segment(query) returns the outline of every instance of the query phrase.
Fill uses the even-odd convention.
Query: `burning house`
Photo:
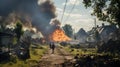
[[[55,22],[51,24],[50,22],[51,20],[52,19],[56,17],[55,10],[56,12],[56,9],[52,1],[50,0],[43,1],[41,0],[10,0],[12,1],[4,0],[0,0],[0,15],[1,19],[0,20],[1,24],[7,24],[14,23],[18,20],[20,20],[23,24],[25,26],[32,26],[36,28],[37,30],[41,32],[44,37],[46,41],[54,40],[55,41],[66,41],[71,39],[65,35],[63,30],[59,28],[58,30],[57,26],[58,27],[59,24],[60,26],[60,22],[55,21]],[[62,36],[62,37],[59,36],[63,35]],[[59,31],[59,35],[58,33]],[[57,34],[57,38],[56,36]],[[52,40],[51,38],[52,36]],[[6,7],[7,6],[9,7]]]
[[[64,31],[60,28],[56,28],[54,32],[51,34],[50,38],[52,41],[59,42],[67,41],[72,40],[66,35],[65,35]]]
[[[53,27],[54,26],[51,26],[49,22],[50,22],[51,19],[56,17],[55,12],[56,10],[54,5],[52,1],[50,0],[42,1],[44,0],[10,0],[12,1],[4,0],[0,0],[0,24],[3,25],[14,23],[18,20],[20,20],[23,24],[23,25],[27,26],[31,26],[31,25],[36,28],[38,29],[36,30],[42,31],[40,32],[44,35],[42,36],[45,36],[46,40],[48,40],[50,32],[51,34]],[[37,2],[41,1],[40,2],[40,3]]]
[[[13,34],[0,32],[0,59],[1,57],[0,62],[4,60],[8,60],[10,57],[9,52],[10,54],[11,48],[11,47],[13,44],[14,35]]]
[[[57,42],[70,41],[72,39],[70,38],[66,35],[64,31],[60,26],[61,25],[59,21],[56,19],[52,19],[51,22],[50,22],[53,27],[53,29],[50,35],[49,36],[49,40],[52,41]]]
[[[11,1],[7,0],[0,0],[0,25],[4,25],[15,24],[18,20],[22,22],[23,26],[31,28],[32,27],[36,28],[37,30],[41,32],[43,36],[46,41],[58,41],[58,42],[71,40],[70,38],[66,36],[64,32],[60,27],[60,22],[57,21],[59,20],[54,20],[56,21],[51,24],[51,22],[50,24],[51,19],[56,18],[56,13],[55,15],[56,7],[55,8],[54,3],[50,0],[44,0],[46,1],[40,0],[9,0]],[[30,56],[29,51],[29,47],[31,43],[31,35],[32,35],[29,31],[25,31],[23,35],[23,36],[20,37],[20,39],[17,44],[17,47],[15,47],[15,50],[18,56],[18,57],[22,58],[21,57],[25,59],[25,58],[29,58]],[[7,35],[7,37],[11,38],[11,35]],[[6,40],[2,41],[5,42],[6,42]],[[2,38],[5,39],[5,37]],[[7,41],[9,41],[8,39]],[[38,3],[39,2],[41,3]]]

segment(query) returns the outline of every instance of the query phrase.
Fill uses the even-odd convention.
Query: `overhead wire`
[[[65,5],[63,11],[62,17],[61,18],[61,22],[62,22],[64,14],[66,8],[67,2],[69,0],[66,0]]]
[[[64,22],[66,22],[69,18],[71,14],[74,9],[77,2],[77,0],[76,0],[73,5],[73,6],[66,19]]]

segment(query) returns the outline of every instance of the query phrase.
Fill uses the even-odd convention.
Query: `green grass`
[[[29,49],[32,50],[30,52],[30,56],[31,56],[30,60],[37,60],[41,59],[41,58],[47,50],[47,46],[43,46],[42,45],[42,49],[41,46],[39,47],[38,48],[38,49],[33,48]],[[39,49],[40,47],[41,49]]]
[[[76,54],[79,54],[79,57],[82,57],[84,55],[92,55],[97,56],[98,55],[102,56],[107,55],[112,56],[114,58],[120,58],[120,56],[118,54],[114,55],[111,53],[105,52],[107,53],[101,52],[103,53],[98,53],[96,48],[80,48],[78,49],[74,48],[70,48],[70,46],[65,46],[67,47],[62,47],[68,52],[69,52],[74,56],[76,56]]]
[[[10,61],[5,63],[0,63],[0,67],[29,67],[37,65],[37,63],[41,58],[47,50],[49,48],[46,46],[38,46],[38,48],[30,48],[30,59],[24,60],[24,61],[17,58],[17,57],[11,59],[14,59]],[[16,60],[15,62],[13,61]]]
[[[69,52],[74,56],[77,54],[81,55],[88,54],[97,54],[97,50],[94,48],[80,48],[78,49],[74,48],[70,48],[70,46],[67,46],[63,48],[68,52]]]
[[[0,64],[0,67],[28,67],[30,66],[26,63],[24,63],[26,62],[18,59],[15,59],[18,61],[16,63],[9,61],[11,62]]]
[[[17,37],[14,37],[13,40],[13,44],[17,44]]]

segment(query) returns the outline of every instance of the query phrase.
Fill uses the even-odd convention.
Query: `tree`
[[[17,37],[17,41],[19,41],[20,38],[23,33],[22,26],[22,24],[19,20],[16,24],[15,31]]]
[[[73,30],[71,25],[67,24],[62,27],[65,32],[65,33],[68,37],[72,37],[73,33]]]
[[[109,23],[118,25],[120,29],[120,0],[83,0],[83,2],[86,8],[88,7],[92,7],[93,8],[93,12],[94,13],[90,14],[95,16],[100,20],[109,22]]]

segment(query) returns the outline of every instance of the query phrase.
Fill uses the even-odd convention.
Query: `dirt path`
[[[45,54],[42,58],[39,63],[39,67],[73,67],[73,56],[69,53],[65,51],[62,47],[57,46],[55,50],[54,54],[51,54],[51,50],[49,48],[48,53]]]

